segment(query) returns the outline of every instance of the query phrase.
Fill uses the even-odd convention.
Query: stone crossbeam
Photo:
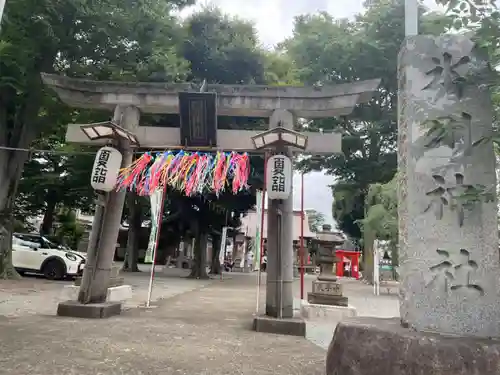
[[[180,128],[172,128],[141,126],[136,129],[135,134],[141,147],[149,149],[157,149],[162,150],[180,148]],[[255,152],[251,138],[262,131],[236,130],[227,130],[217,129],[218,148],[222,150],[230,150],[242,152],[247,151]],[[308,137],[307,149],[302,153],[325,154],[329,154],[341,152],[341,134],[337,133],[302,132],[302,134]],[[81,124],[69,124],[67,130],[66,137],[66,141],[71,143],[88,144],[104,144],[107,140],[93,141],[90,140],[81,129]]]
[[[206,92],[217,92],[217,113],[222,116],[270,117],[274,110],[278,108],[292,112],[294,116],[304,118],[322,118],[349,115],[357,104],[369,101],[379,86],[380,80],[374,79],[346,84],[318,87],[269,86],[253,85],[207,85]],[[107,109],[113,111],[117,105],[137,107],[143,113],[179,113],[178,92],[199,91],[191,84],[143,83],[111,82],[77,79],[56,75],[42,74],[43,82],[58,94],[61,100],[72,107],[85,108]]]

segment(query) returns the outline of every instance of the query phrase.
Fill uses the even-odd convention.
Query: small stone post
[[[332,305],[343,306],[348,306],[348,298],[342,295],[342,286],[337,281],[335,270],[335,264],[339,261],[335,253],[336,241],[336,236],[331,230],[331,225],[325,224],[322,231],[317,233],[318,252],[317,257],[317,262],[320,266],[320,274],[317,279],[313,283],[313,291],[308,294],[308,302],[314,304]]]

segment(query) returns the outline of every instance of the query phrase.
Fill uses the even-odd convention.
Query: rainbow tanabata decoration
[[[250,170],[248,153],[240,154],[233,152],[219,152],[215,154],[201,153],[193,153],[181,151],[176,153],[170,151],[159,153],[155,156],[150,152],[145,153],[128,167],[120,170],[116,186],[117,190],[126,190],[135,191],[140,195],[149,195],[157,189],[169,186],[183,192],[188,196],[210,192],[218,195],[225,190],[226,186],[230,186],[233,194],[248,188],[247,184]]]

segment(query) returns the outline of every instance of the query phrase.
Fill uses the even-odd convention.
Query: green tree
[[[327,158],[305,160],[298,164],[302,170],[325,170],[337,178],[333,186],[334,203],[332,210],[340,229],[352,238],[359,240],[362,236],[358,221],[364,218],[366,197],[371,184],[390,182],[396,170],[397,90],[397,56],[404,37],[404,2],[400,0],[375,0],[366,4],[364,13],[356,16],[354,20],[338,20],[325,13],[296,18],[293,37],[285,41],[283,45],[290,57],[296,64],[300,80],[307,84],[326,84],[345,83],[366,79],[381,78],[381,84],[375,96],[369,103],[357,106],[351,115],[341,119],[326,119],[310,122],[308,126],[310,130],[338,131],[343,134],[342,147],[342,154],[333,155]],[[423,18],[422,27],[424,34],[428,31],[434,33],[444,30],[447,17],[430,14]]]
[[[389,247],[392,251],[393,266],[397,266],[398,258],[398,214],[397,209],[398,205],[397,188],[397,175],[392,180],[385,184],[372,184],[369,188],[365,203],[366,215],[360,222],[364,237],[364,246],[369,249],[373,249],[373,242],[376,240],[388,241]],[[364,278],[373,281],[373,260],[372,251],[364,253]]]
[[[265,83],[265,56],[259,46],[255,28],[251,23],[224,15],[218,8],[206,8],[186,19],[185,26],[186,40],[183,44],[183,56],[190,63],[191,71],[188,77],[189,81],[225,84],[254,84]],[[234,196],[229,192],[220,196],[186,197],[181,194],[175,194],[170,197],[168,204],[173,212],[181,212],[181,219],[175,222],[171,222],[171,226],[176,226],[176,232],[185,236],[195,237],[195,256],[191,276],[195,278],[208,278],[205,266],[207,262],[205,250],[209,235],[212,239],[213,248],[212,271],[216,271],[220,266],[218,262],[219,241],[223,225],[239,226],[239,215],[251,208],[255,203],[255,196],[242,193]],[[258,118],[218,116],[218,128],[253,129],[265,126],[266,120]],[[250,161],[254,172],[254,179],[250,184],[257,188],[262,182],[263,159],[255,157]],[[166,116],[157,116],[154,121],[160,121]]]
[[[233,84],[264,83],[265,78],[264,69],[264,60],[263,55],[258,45],[257,33],[253,24],[224,14],[217,8],[206,8],[200,12],[193,14],[186,23],[187,38],[183,47],[184,58],[190,62],[191,68],[190,80],[199,81],[205,80],[210,83]]]
[[[325,224],[325,218],[324,214],[315,210],[311,209],[310,210],[306,210],[307,217],[308,219],[308,223],[309,227],[312,232],[317,232],[322,230],[322,225]]]
[[[14,202],[24,165],[30,154],[17,149],[27,149],[39,135],[53,126],[51,109],[57,101],[54,95],[46,90],[41,81],[40,72],[56,72],[70,75],[100,79],[118,78],[125,79],[154,79],[153,71],[165,78],[176,80],[183,79],[187,70],[187,62],[176,52],[182,32],[171,15],[171,11],[192,3],[192,0],[140,0],[132,7],[130,3],[111,0],[87,1],[20,0],[7,2],[0,37],[0,145],[5,148],[0,151],[0,178],[2,182],[0,192],[0,277],[17,277],[11,263],[11,236]]]

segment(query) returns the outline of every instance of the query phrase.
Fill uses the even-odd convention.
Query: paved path
[[[350,279],[339,280],[343,286],[343,294],[348,297],[350,305],[356,308],[358,316],[364,316],[386,318],[399,316],[399,302],[396,294],[389,295],[383,294],[376,296],[373,295],[373,287],[356,280]],[[307,321],[306,334],[307,339],[326,350],[333,336],[334,331],[338,322],[332,321]],[[308,277],[305,282],[306,292],[312,290],[312,283],[313,277]],[[300,285],[297,281],[294,285],[295,289],[295,295],[300,296],[299,289]],[[300,298],[296,298],[295,305],[300,307]]]
[[[31,375],[63,374],[67,375],[116,374],[152,375],[161,374],[248,375],[252,374],[265,375],[324,374],[324,350],[304,339],[251,332],[250,326],[255,306],[255,277],[233,275],[231,280],[213,281],[204,286],[159,302],[158,307],[149,310],[139,309],[130,309],[120,316],[106,320],[82,320],[37,314],[0,318],[0,374]]]

